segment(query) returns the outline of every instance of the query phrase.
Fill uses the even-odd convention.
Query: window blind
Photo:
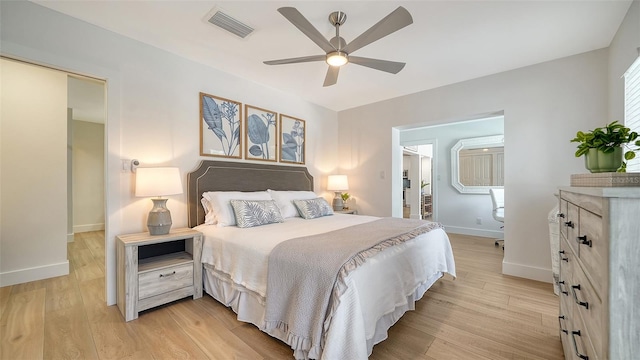
[[[624,74],[625,82],[625,101],[624,105],[625,109],[624,116],[624,120],[625,126],[640,134],[640,55],[631,66]],[[627,162],[627,172],[640,172],[640,156],[636,153],[636,158]]]

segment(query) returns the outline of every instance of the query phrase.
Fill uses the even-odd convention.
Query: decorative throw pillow
[[[299,213],[293,203],[293,200],[301,200],[314,199],[318,197],[318,195],[311,191],[277,191],[268,189],[267,191],[271,196],[272,199],[276,201],[281,213],[284,218],[300,217]]]
[[[271,197],[268,192],[264,191],[248,192],[224,191],[217,191],[215,192],[206,192],[202,194],[203,198],[207,199],[211,210],[212,210],[210,215],[213,219],[213,224],[217,224],[218,227],[232,226],[236,225],[236,219],[230,201],[233,200],[271,200]]]
[[[252,227],[274,223],[278,223],[285,222],[274,200],[231,200],[230,202],[235,214],[237,226],[241,228],[245,228]]]
[[[300,215],[305,219],[311,219],[329,215],[333,215],[333,209],[324,198],[314,198],[316,199],[298,200],[293,200],[294,203]]]

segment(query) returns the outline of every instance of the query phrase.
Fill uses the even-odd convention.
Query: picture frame
[[[280,114],[280,162],[298,164],[305,164],[306,160],[306,124],[305,120],[299,119],[291,116]]]
[[[242,104],[239,102],[200,92],[200,156],[206,156],[232,158],[242,158],[243,140],[241,135],[243,126],[242,121]]]
[[[245,104],[245,140],[246,144],[245,151],[245,159],[250,160],[277,162],[278,152],[278,128],[277,113],[272,111]]]

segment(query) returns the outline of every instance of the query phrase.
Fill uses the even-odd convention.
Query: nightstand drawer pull
[[[575,239],[579,242],[579,244],[587,245],[590,247],[592,247],[592,242],[591,240],[587,240],[587,236],[585,235],[581,236],[579,236]]]
[[[574,223],[571,221],[566,222],[565,223],[564,222],[565,226],[572,228],[574,228]]]
[[[159,276],[160,278],[167,277],[171,276],[176,274],[176,271],[171,272],[173,273],[164,274],[160,274]]]
[[[562,324],[562,320],[566,319],[565,318],[565,317],[566,316],[562,315],[558,317],[559,321],[559,326],[560,330],[566,334],[568,334],[568,330],[564,329],[563,330]]]
[[[583,306],[587,309],[589,309],[589,303],[587,302],[580,301],[577,297],[576,291],[574,290],[581,290],[581,285],[579,284],[577,285],[573,285],[572,287],[572,291],[575,302],[577,304],[581,306]]]
[[[584,355],[578,352],[577,343],[575,339],[575,335],[580,336],[581,336],[581,331],[579,330],[575,331],[572,331],[572,339],[576,356],[577,356],[581,359],[587,360],[590,358],[586,355]]]

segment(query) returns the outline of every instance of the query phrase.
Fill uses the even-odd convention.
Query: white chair
[[[491,188],[490,191],[491,198],[493,205],[493,209],[492,213],[494,220],[504,223],[504,189]],[[495,246],[498,246],[501,240],[503,243],[503,248],[504,250],[504,239],[497,239],[495,242]],[[502,229],[505,226],[501,226]]]

